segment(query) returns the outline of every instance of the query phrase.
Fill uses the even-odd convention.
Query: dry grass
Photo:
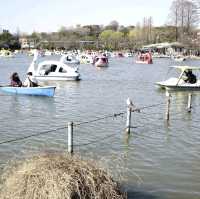
[[[32,158],[27,159],[6,170],[2,176],[3,183],[0,195],[0,199],[122,199],[126,197],[121,193],[118,185],[104,170],[97,168],[97,165],[93,162],[83,160],[79,157],[75,156],[56,154],[45,154],[47,155],[36,156]]]

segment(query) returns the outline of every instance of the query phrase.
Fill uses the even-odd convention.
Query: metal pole
[[[170,108],[171,98],[170,100],[171,96],[170,94],[167,90],[166,92],[167,102],[166,115],[166,120],[169,121],[170,113]]]
[[[71,155],[73,152],[73,122],[68,122],[68,151]]]
[[[190,92],[188,95],[188,107],[187,108],[188,112],[191,112],[192,108],[192,94]]]
[[[126,127],[126,131],[129,135],[130,134],[131,122],[131,114],[133,103],[132,102],[128,97],[127,102],[127,116]]]

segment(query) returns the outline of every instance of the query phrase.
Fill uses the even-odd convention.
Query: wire
[[[155,107],[158,106],[165,104],[163,101],[162,103],[150,105],[149,106],[145,106],[138,109],[141,110],[142,110]]]
[[[102,120],[109,118],[115,118],[119,116],[123,115],[127,112],[123,112],[119,113],[116,113],[111,115],[103,116],[105,117],[100,117],[95,119],[82,122],[81,122],[73,125],[75,126],[79,126],[85,124],[91,123]]]
[[[66,127],[60,127],[56,129],[46,131],[33,134],[22,137],[12,139],[5,141],[0,142],[0,145],[8,143],[10,143],[34,137],[46,134],[60,130],[66,129],[68,127],[64,126]],[[104,117],[99,117],[95,119],[90,120],[77,123],[74,124],[75,127],[78,126],[86,124],[91,123],[109,118],[115,118],[119,116],[122,116],[127,113],[126,112],[125,110],[124,112],[116,113],[110,115],[102,116]],[[82,146],[91,145],[89,144],[100,142],[117,134],[111,134],[113,135],[109,135],[103,138],[99,138],[98,140],[94,140],[88,143],[83,144],[74,146]],[[133,112],[139,111],[141,110],[148,109],[159,106],[165,104],[165,103],[161,102],[163,103],[154,104],[146,106],[141,107],[137,109],[133,110]],[[140,125],[130,128],[142,128],[146,126],[146,125],[150,125],[159,126],[151,123],[153,122],[148,122],[150,123],[142,123],[145,124],[140,126]],[[178,116],[179,114],[183,114],[183,110],[179,112],[173,113],[173,116]],[[145,115],[150,115],[161,114],[159,113],[147,113],[141,112]],[[141,119],[145,120],[149,120],[151,119],[147,118],[144,117]],[[196,107],[199,107],[200,105],[196,105],[196,106],[193,105],[193,108]],[[162,119],[164,118],[154,118],[158,120]],[[179,118],[174,118],[177,119]]]
[[[56,132],[56,131],[65,129],[68,127],[62,127],[52,130],[50,130],[46,131],[33,134],[22,137],[16,138],[9,140],[1,142],[0,141],[0,145],[8,143],[10,143],[14,142],[19,141],[30,138],[31,137],[35,137],[41,135],[47,134],[52,132]]]

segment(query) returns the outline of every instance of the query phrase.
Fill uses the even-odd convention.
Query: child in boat
[[[9,84],[13,87],[21,87],[22,85],[22,81],[21,81],[17,72],[15,72],[11,75],[10,80],[11,78],[11,84]]]
[[[23,86],[28,87],[37,87],[38,85],[38,81],[32,76],[32,72],[28,72],[27,74],[27,78],[25,80],[23,84]]]

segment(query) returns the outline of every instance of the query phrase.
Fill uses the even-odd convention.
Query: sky
[[[118,21],[120,25],[135,25],[145,17],[153,16],[153,26],[164,25],[167,21],[172,0],[97,0],[99,1],[93,0],[0,0],[0,29],[7,29],[13,33],[19,30],[22,32],[30,33],[34,31],[41,32],[52,32],[58,31],[61,26],[67,26],[65,27],[76,26],[77,24],[86,25],[107,25],[114,20]]]

